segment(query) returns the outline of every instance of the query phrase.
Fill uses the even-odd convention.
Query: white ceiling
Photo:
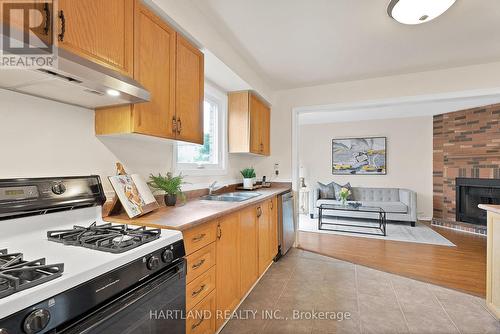
[[[457,0],[456,4],[442,16],[426,24],[415,26],[402,25],[389,18],[386,12],[388,0],[192,0],[211,21],[215,27],[237,50],[246,61],[275,89],[282,89],[414,72],[491,62],[500,60],[500,40],[498,36],[500,29],[500,2],[496,0]]]
[[[339,105],[311,107],[308,111],[305,106],[299,115],[299,125],[331,123],[360,121],[364,120],[385,119],[431,116],[441,114],[482,106],[500,103],[500,91],[495,94],[491,94],[478,96],[433,99],[425,98],[411,99],[400,101],[393,101],[366,103],[362,103],[358,105],[343,106]]]

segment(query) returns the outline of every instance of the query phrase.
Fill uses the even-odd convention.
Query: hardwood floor
[[[466,292],[477,296],[484,297],[486,292],[486,238],[442,228],[431,227],[457,246],[451,247],[403,242],[309,232],[299,231],[298,242],[299,248],[388,272],[407,277]]]

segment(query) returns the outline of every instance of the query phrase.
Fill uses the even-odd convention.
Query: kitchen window
[[[174,160],[176,164],[176,172],[182,172],[187,175],[220,175],[226,173],[226,164],[227,152],[226,137],[227,95],[211,86],[206,84],[205,87],[204,112],[204,145],[181,142],[177,142],[174,151]]]

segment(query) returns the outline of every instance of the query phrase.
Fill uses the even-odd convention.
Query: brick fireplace
[[[467,179],[500,179],[500,104],[460,111],[434,116],[433,125],[433,210],[434,220],[455,222],[457,214],[456,195],[456,178]]]

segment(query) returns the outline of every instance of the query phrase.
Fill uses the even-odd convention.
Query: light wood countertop
[[[218,218],[249,206],[254,205],[265,200],[284,193],[290,191],[290,187],[277,186],[269,188],[255,190],[262,195],[245,201],[239,202],[207,201],[208,200],[194,199],[189,201],[184,205],[180,205],[173,207],[167,207],[163,206],[156,210],[141,217],[131,219],[124,213],[114,216],[103,217],[103,219],[108,222],[144,226],[156,228],[180,230],[182,231],[198,225]]]
[[[478,207],[481,209],[492,212],[499,214],[500,214],[500,205],[496,205],[480,204]]]

